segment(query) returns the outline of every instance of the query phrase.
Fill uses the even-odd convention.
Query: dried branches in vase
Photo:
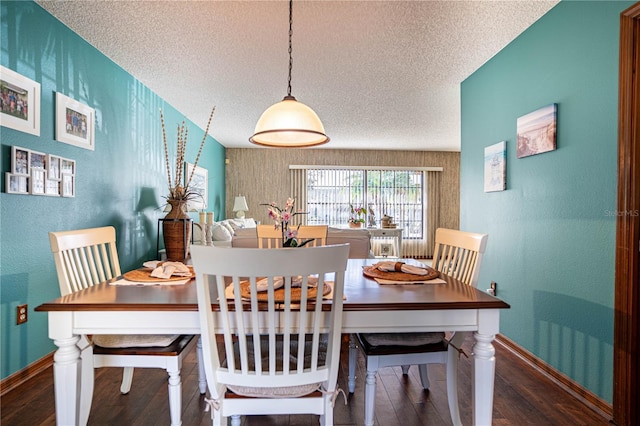
[[[191,173],[185,181],[184,167],[188,136],[188,130],[185,124],[185,119],[177,128],[177,145],[174,174],[171,170],[164,117],[162,110],[160,110],[160,116],[162,129],[165,161],[168,185],[168,194],[165,198],[171,209],[163,220],[163,237],[168,260],[179,261],[183,262],[189,256],[189,247],[191,236],[191,220],[187,214],[186,207],[189,201],[202,196],[198,192],[191,190],[190,185],[204,146],[215,110],[214,106],[208,120],[204,134],[197,153]]]

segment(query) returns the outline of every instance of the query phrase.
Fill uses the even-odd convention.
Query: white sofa
[[[225,246],[249,248],[258,248],[256,228],[256,222],[252,219],[228,219],[223,221],[214,223],[213,230],[213,244],[216,246]],[[327,235],[327,245],[336,244],[349,243],[350,247],[349,258],[368,258],[373,257],[371,250],[370,233],[365,229],[344,229],[329,227]]]

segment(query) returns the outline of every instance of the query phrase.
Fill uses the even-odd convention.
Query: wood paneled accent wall
[[[250,210],[245,215],[268,224],[267,208],[259,204],[274,201],[282,205],[290,195],[289,165],[332,165],[385,167],[397,166],[420,167],[443,167],[440,194],[440,208],[439,226],[455,229],[459,228],[460,184],[460,152],[404,151],[360,150],[304,149],[228,148],[226,152],[228,161],[226,168],[226,202],[227,210],[224,218],[236,216],[232,210],[234,197],[238,195],[245,195]],[[217,220],[223,219],[216,213]]]

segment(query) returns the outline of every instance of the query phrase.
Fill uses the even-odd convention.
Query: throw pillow
[[[232,241],[232,235],[226,227],[220,223],[213,223],[212,235],[213,241]]]
[[[230,224],[228,220],[224,220],[220,222],[219,223],[219,224],[226,228],[231,235],[235,234],[234,233],[234,229]]]

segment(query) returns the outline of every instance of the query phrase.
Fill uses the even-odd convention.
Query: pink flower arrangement
[[[268,204],[261,204],[263,205],[267,205],[269,209],[268,215],[274,222],[275,229],[281,229],[282,233],[282,237],[283,247],[301,247],[313,240],[311,239],[301,242],[299,242],[297,236],[299,225],[294,229],[289,229],[289,224],[295,216],[307,213],[300,211],[294,211],[295,200],[292,198],[288,198],[284,208],[280,208],[275,202]]]
[[[365,216],[367,212],[366,208],[362,207],[359,207],[355,208],[351,204],[350,207],[351,215],[349,219],[349,223],[364,223],[365,221],[364,216]]]

